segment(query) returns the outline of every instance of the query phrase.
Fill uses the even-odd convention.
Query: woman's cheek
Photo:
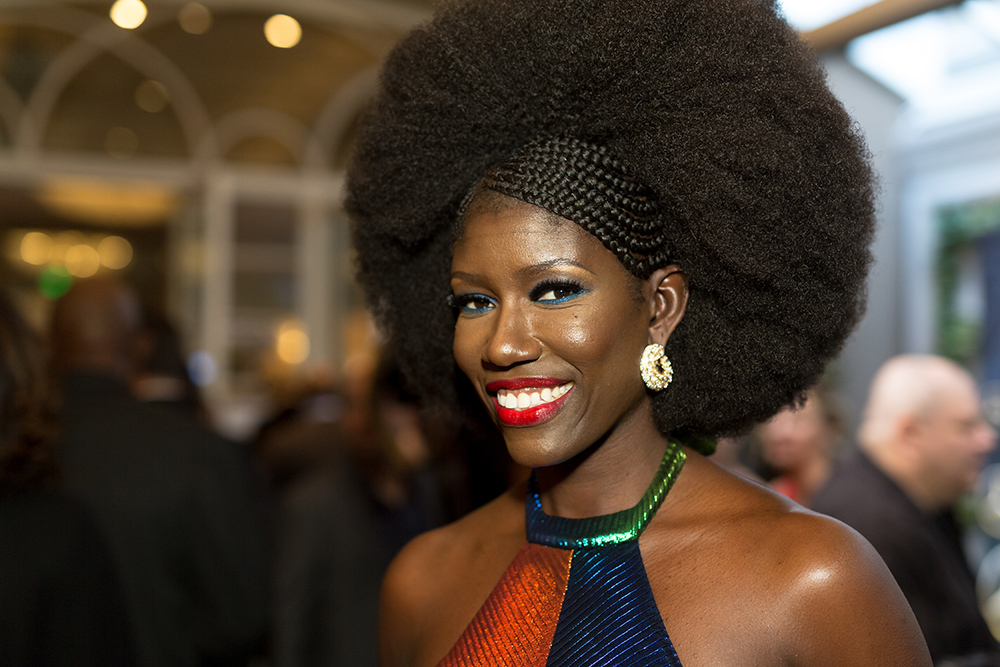
[[[469,323],[459,322],[456,326],[453,342],[453,355],[460,368],[466,375],[470,375],[475,372],[475,366],[474,361],[479,358],[476,348],[476,338],[474,329],[469,327]]]
[[[592,312],[588,318],[583,314],[568,318],[562,323],[560,339],[567,350],[577,350],[587,358],[603,358],[609,350],[614,349],[616,345],[622,339],[614,332],[625,323],[620,323],[616,326],[593,326],[602,322],[595,322]]]

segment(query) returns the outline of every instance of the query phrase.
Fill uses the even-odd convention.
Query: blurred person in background
[[[402,376],[391,361],[385,359],[375,368],[368,368],[366,377],[353,377],[345,384],[344,409],[338,416],[305,408],[294,416],[266,429],[259,451],[297,452],[297,475],[279,477],[279,525],[276,546],[276,615],[273,634],[273,662],[275,667],[373,667],[378,663],[376,638],[380,582],[391,559],[411,537],[441,524],[441,488],[429,465],[431,451],[416,397],[407,392]]]
[[[270,387],[275,409],[260,425],[251,443],[255,461],[265,477],[269,490],[277,499],[299,480],[322,466],[336,440],[340,438],[341,424],[345,415],[347,400],[339,385],[330,378],[321,376],[307,379],[294,384],[283,378],[281,387]]]
[[[748,437],[722,437],[717,440],[716,451],[712,457],[713,461],[746,478],[757,482],[764,483],[764,479],[758,473],[744,461],[748,447]]]
[[[769,481],[772,488],[798,503],[808,507],[817,491],[824,485],[832,472],[835,450],[841,441],[843,433],[843,421],[833,396],[826,389],[814,388],[808,392],[805,404],[787,407],[772,418],[758,427],[756,435],[764,463],[778,474]]]
[[[205,425],[210,423],[198,389],[188,372],[181,338],[177,329],[165,314],[144,309],[136,347],[136,362],[131,385],[133,395],[140,400],[176,410],[178,414],[185,416]]]
[[[885,561],[915,613],[936,664],[953,666],[1000,665],[1000,651],[981,614],[972,575],[962,549],[960,529],[952,511],[961,497],[972,489],[984,462],[996,444],[996,432],[982,416],[978,390],[970,374],[949,360],[929,355],[904,355],[889,360],[874,377],[858,437],[859,449],[836,467],[827,484],[815,496],[812,508],[846,522],[869,540]]]
[[[108,278],[79,281],[54,306],[50,333],[53,362],[62,390],[60,461],[67,489],[86,503],[105,532],[124,587],[142,666],[244,665],[259,649],[266,629],[268,587],[266,545],[259,498],[249,464],[238,446],[165,409],[140,402],[130,395],[140,314],[137,299],[127,287]]]
[[[0,664],[9,667],[50,666],[115,667],[135,664],[126,611],[110,554],[96,523],[81,505],[56,491],[57,468],[51,447],[53,414],[40,341],[14,308],[4,292],[0,291],[0,537]]]

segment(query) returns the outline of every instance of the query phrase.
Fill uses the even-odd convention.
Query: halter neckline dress
[[[550,516],[543,511],[534,473],[530,479],[526,505],[526,541],[470,624],[438,667],[681,667],[680,663],[657,608],[639,549],[638,538],[655,515],[682,468],[686,457],[679,444],[671,440],[655,477],[641,500],[634,507],[612,514],[579,519]]]

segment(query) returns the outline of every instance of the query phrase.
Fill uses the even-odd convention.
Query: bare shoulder
[[[392,562],[384,578],[380,606],[380,662],[382,666],[436,664],[451,647],[484,601],[524,541],[524,489],[514,489],[456,522],[419,536],[406,545]]]
[[[779,548],[784,540],[790,555],[783,570],[778,572],[774,584],[787,588],[786,603],[782,608],[791,630],[784,639],[790,654],[798,657],[796,664],[817,665],[831,664],[900,665],[930,665],[930,657],[913,613],[881,558],[866,540],[852,529],[834,519],[802,510],[787,513],[784,520],[786,536],[777,539],[772,548]]]
[[[930,660],[912,612],[876,551],[856,532],[834,519],[805,510],[762,486],[732,474],[699,457],[692,457],[677,483],[675,504],[659,514],[655,532],[642,547],[650,580],[666,624],[685,666],[738,664],[743,665],[930,665]]]

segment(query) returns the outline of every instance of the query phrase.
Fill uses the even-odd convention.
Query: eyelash
[[[558,305],[571,300],[587,292],[580,283],[569,280],[550,280],[540,283],[532,288],[528,297],[533,301],[549,305]],[[457,314],[480,315],[497,305],[496,300],[483,294],[474,293],[459,295],[449,295],[447,301]],[[542,297],[551,292],[554,298],[542,300]],[[473,304],[481,304],[481,307],[469,307]],[[563,296],[555,296],[560,292],[564,292]]]
[[[481,294],[471,293],[472,294],[454,295],[448,295],[448,303],[454,310],[458,314],[479,315],[485,312],[491,307],[495,307],[496,301],[491,298]],[[484,303],[488,305],[480,308],[470,308],[469,305],[474,303]]]
[[[529,295],[533,301],[540,302],[547,304],[560,304],[571,300],[587,292],[582,285],[577,282],[570,280],[549,280],[536,285],[531,291]],[[541,297],[549,292],[552,292],[554,298],[542,301]],[[561,296],[556,296],[556,292],[569,292]]]

